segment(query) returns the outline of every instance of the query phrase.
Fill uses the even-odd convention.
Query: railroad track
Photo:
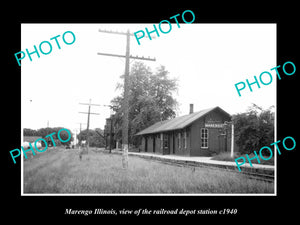
[[[236,173],[240,175],[244,175],[251,179],[253,179],[268,182],[274,182],[274,173],[272,174],[263,173],[248,171],[245,170],[246,168],[240,172],[238,170],[235,166],[230,166],[217,164],[213,164],[201,162],[178,160],[163,158],[150,156],[131,154],[131,156],[134,156],[146,159],[147,160],[151,160],[159,162],[165,164],[174,166],[185,167],[189,168],[194,171],[199,167],[212,169],[226,171]],[[120,152],[114,152],[117,154],[123,154]]]
[[[274,175],[267,174],[257,173],[247,172],[243,172],[243,174],[244,174],[248,177],[252,179],[253,179],[269,182],[274,182]]]
[[[213,169],[231,172],[237,173],[238,174],[247,176],[248,178],[267,182],[274,182],[274,175],[272,174],[258,173],[259,172],[243,171],[239,172],[235,167],[231,166],[227,166],[215,164],[204,163],[200,163],[192,161],[183,161],[168,159],[156,157],[152,157],[142,156],[137,155],[135,156],[141,157],[145,159],[152,160],[165,164],[170,165],[182,167],[186,167],[192,169],[194,172],[198,167]]]

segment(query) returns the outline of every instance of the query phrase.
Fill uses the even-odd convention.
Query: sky
[[[276,78],[275,71],[269,70],[276,66],[276,24],[185,24],[181,22],[179,28],[172,22],[172,30],[166,34],[159,32],[160,36],[152,39],[146,38],[140,39],[140,46],[132,35],[130,43],[130,54],[134,56],[155,57],[156,61],[142,61],[154,72],[160,65],[164,65],[169,72],[169,78],[178,78],[178,93],[173,94],[179,103],[178,116],[189,114],[189,104],[194,103],[194,112],[217,106],[232,114],[245,112],[252,102],[266,109],[272,105],[276,106]],[[21,51],[34,51],[34,44],[38,49],[41,42],[48,41],[52,44],[52,52],[46,56],[40,53],[40,59],[34,53],[31,62],[27,54],[21,62],[21,122],[22,128],[38,129],[44,127],[66,127],[73,132],[78,131],[82,122],[82,129],[86,129],[87,115],[78,112],[88,112],[88,106],[78,103],[88,103],[90,98],[93,104],[108,105],[112,99],[121,93],[116,88],[117,83],[123,81],[119,78],[125,71],[125,59],[98,55],[97,52],[125,55],[126,47],[126,36],[99,32],[99,29],[125,32],[129,29],[133,33],[146,28],[153,30],[153,24],[26,24],[21,24]],[[239,82],[254,82],[254,76],[258,77],[264,71],[269,71],[273,76],[273,82],[269,85],[252,85],[253,93],[247,87],[238,95],[235,84]],[[105,121],[110,115],[110,108],[103,106],[92,106],[90,111],[101,115],[91,115],[90,128],[104,128]],[[72,31],[76,38],[74,44],[68,45],[63,42],[62,36],[67,31]],[[56,35],[61,48],[60,50],[54,40],[49,40]],[[72,36],[67,33],[65,37],[67,42],[72,41]],[[47,44],[42,44],[45,52],[49,50]],[[264,76],[263,80],[267,82],[270,78]],[[140,60],[131,60],[130,65]]]

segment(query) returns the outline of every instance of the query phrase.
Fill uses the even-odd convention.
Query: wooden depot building
[[[198,112],[193,112],[193,104],[190,104],[190,114],[163,121],[158,122],[136,134],[142,136],[142,140],[140,148],[140,151],[161,154],[168,154],[192,156],[209,156],[215,153],[230,151],[231,147],[231,126],[224,125],[225,121],[230,122],[232,117],[220,107],[216,107],[202,110]]]

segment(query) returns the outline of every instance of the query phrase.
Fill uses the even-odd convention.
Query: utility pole
[[[87,124],[85,123],[77,123],[80,124],[79,133],[81,133],[82,128],[82,124]],[[79,149],[80,149],[80,145],[78,144]],[[79,141],[78,142],[79,144]]]
[[[91,113],[90,111],[91,105],[96,106],[101,106],[97,104],[91,104],[91,100],[90,98],[89,103],[78,103],[83,105],[87,105],[89,106],[88,111],[88,113],[84,112],[80,112],[78,113],[88,114],[87,123],[87,136],[86,140],[87,152],[88,154],[89,146],[89,128],[90,118],[90,114],[101,115],[98,113]]]
[[[99,32],[109,33],[113,34],[126,35],[126,52],[125,56],[123,55],[112,54],[104,53],[98,53],[98,55],[112,56],[117,57],[121,57],[125,58],[125,66],[124,87],[124,100],[122,106],[124,114],[123,118],[122,133],[122,148],[123,152],[122,157],[122,165],[125,170],[128,166],[128,147],[129,149],[128,142],[128,127],[129,121],[128,117],[129,113],[129,95],[128,97],[129,89],[128,79],[129,77],[129,71],[130,59],[136,59],[154,61],[157,59],[149,57],[147,58],[135,56],[135,57],[130,55],[130,36],[134,36],[134,34],[130,33],[129,28],[125,34],[125,32],[109,31],[99,29]]]
[[[77,123],[80,124],[80,133],[82,129],[82,124],[87,124],[85,123]]]

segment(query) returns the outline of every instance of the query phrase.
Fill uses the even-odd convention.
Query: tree
[[[103,147],[105,146],[105,142],[103,134],[103,130],[99,129],[101,128],[96,128],[95,130],[89,129],[89,133],[87,131],[87,129],[81,131],[77,136],[77,137],[80,142],[84,140],[86,140],[87,136],[87,132],[89,134],[89,145],[91,147]]]
[[[272,112],[273,105],[267,109],[263,109],[263,108],[256,105],[257,104],[252,104],[252,106],[248,108],[247,112],[239,114],[234,115],[233,118],[235,126],[235,135],[236,143],[239,147],[240,152],[243,154],[247,154],[259,149],[264,146],[268,146],[274,142],[274,112]],[[262,153],[265,154],[269,152],[265,151]]]
[[[35,133],[37,133],[37,131],[29,128],[24,128],[23,131],[23,135],[26,136],[39,136]]]
[[[129,143],[136,145],[138,145],[140,141],[140,137],[135,136],[135,134],[158,121],[174,118],[176,114],[175,111],[177,107],[177,101],[174,99],[173,94],[177,89],[177,80],[168,77],[168,72],[164,66],[160,66],[155,73],[152,73],[151,69],[141,62],[137,62],[132,66],[129,78]],[[122,103],[124,98],[123,93],[115,98],[110,102],[114,106],[115,116],[114,124],[116,132],[116,138],[120,140],[122,136],[122,115],[123,117]],[[117,89],[123,90],[123,83],[117,84]],[[122,75],[121,78],[125,78]]]
[[[24,128],[23,130],[24,136],[39,136],[44,139],[46,138],[44,137],[54,132],[56,133],[52,136],[54,140],[56,145],[70,145],[70,143],[74,140],[72,132],[68,129],[70,131],[71,135],[71,139],[67,142],[60,142],[57,135],[59,130],[63,129],[65,127],[47,127],[45,128],[41,128],[37,130],[33,130],[28,128]],[[60,132],[60,136],[62,140],[66,140],[69,138],[69,134],[64,130]],[[47,139],[51,140],[49,136]]]

